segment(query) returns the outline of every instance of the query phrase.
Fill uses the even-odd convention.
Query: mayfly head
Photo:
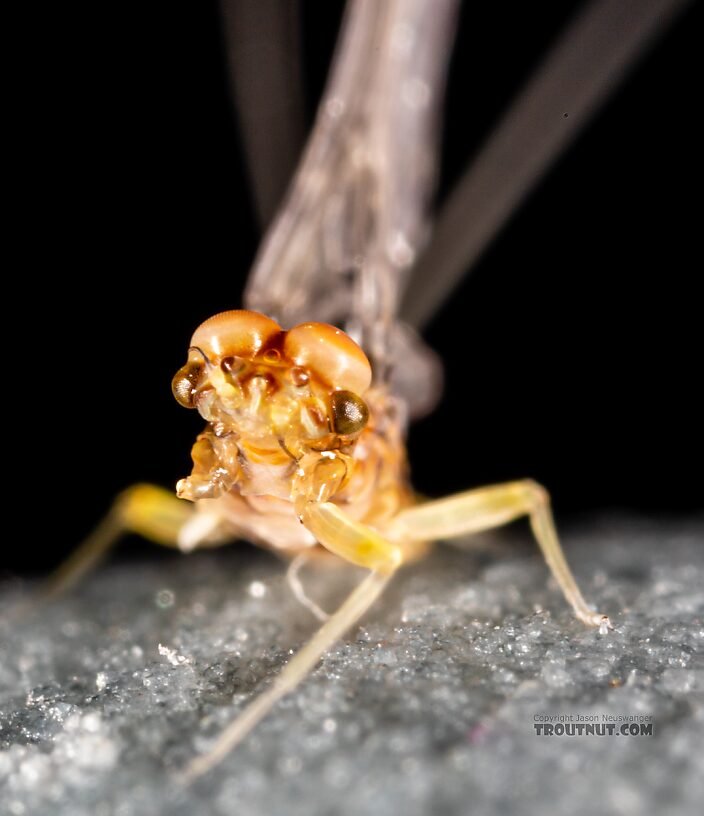
[[[182,406],[197,409],[219,437],[235,434],[244,443],[263,451],[284,448],[294,459],[311,449],[326,450],[352,443],[368,422],[368,409],[361,396],[371,383],[371,368],[366,356],[356,343],[341,330],[324,323],[303,323],[285,332],[275,321],[259,313],[245,310],[234,310],[217,314],[198,327],[191,340],[187,362],[177,373],[172,382],[173,395]]]

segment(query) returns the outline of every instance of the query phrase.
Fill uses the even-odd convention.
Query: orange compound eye
[[[232,310],[220,313],[208,319],[197,328],[191,340],[191,346],[199,348],[212,363],[218,364],[226,357],[252,358],[277,335],[283,330],[276,322],[259,313],[246,310]]]
[[[303,323],[287,332],[284,342],[284,356],[297,366],[312,371],[318,378],[335,389],[343,389],[359,394],[363,393],[369,386],[372,374],[369,362],[363,351],[351,338],[338,328],[324,323]]]

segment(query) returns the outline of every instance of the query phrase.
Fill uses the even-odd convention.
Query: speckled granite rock
[[[185,557],[109,564],[71,595],[27,621],[0,629],[0,813],[15,816],[103,816],[221,814],[463,814],[699,813],[704,793],[704,521],[665,524],[608,518],[564,535],[567,553],[590,601],[612,616],[616,629],[604,636],[573,621],[524,530],[482,538],[478,552],[441,547],[427,562],[407,568],[368,616],[221,766],[186,790],[178,786],[178,770],[262,687],[318,624],[292,597],[279,562],[263,552],[237,547]],[[653,725],[653,736],[538,735],[534,726],[558,715],[610,717],[633,716]],[[311,594],[331,609],[358,576],[356,571],[310,567],[303,578]],[[4,613],[16,599],[7,587],[1,600]]]

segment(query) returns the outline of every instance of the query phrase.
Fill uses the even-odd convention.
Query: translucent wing
[[[412,416],[430,410],[440,392],[438,364],[410,328],[398,320],[399,303],[415,263],[413,277],[401,311],[409,323],[421,328],[485,249],[534,184],[540,179],[643,51],[664,29],[689,0],[625,0],[616,6],[609,0],[594,0],[582,7],[473,161],[440,212],[433,242],[425,251],[428,206],[435,175],[438,110],[457,6],[455,0],[359,0],[349,3],[331,75],[306,152],[283,207],[262,245],[246,293],[247,306],[269,313],[285,324],[313,318],[342,325],[360,341],[372,360],[376,375],[407,401]],[[570,118],[561,113],[569,106]]]
[[[265,312],[287,326],[308,319],[342,324],[363,346],[373,361],[376,377],[386,380],[393,376],[393,360],[403,353],[407,368],[424,370],[428,394],[395,381],[407,399],[414,395],[412,412],[426,407],[432,391],[438,392],[435,362],[410,331],[397,326],[396,315],[407,275],[427,234],[429,204],[435,182],[437,121],[457,5],[456,0],[388,0],[358,0],[348,5],[331,74],[306,151],[282,207],[260,249],[245,294],[246,307]],[[408,366],[410,354],[416,364]]]
[[[691,0],[593,0],[580,8],[495,127],[482,149],[475,155],[438,213],[431,241],[416,264],[401,309],[401,317],[420,330],[425,326],[497,235],[528,194],[580,132],[590,118],[608,98],[646,50]]]

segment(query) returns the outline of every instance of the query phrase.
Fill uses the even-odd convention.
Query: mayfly
[[[177,484],[178,499],[162,489],[139,484],[119,497],[107,519],[61,570],[53,585],[55,591],[79,577],[124,530],[133,530],[157,542],[187,551],[244,538],[274,549],[291,559],[292,590],[324,623],[310,641],[294,655],[271,686],[252,701],[222,733],[208,753],[194,760],[186,773],[191,779],[213,768],[288,693],[302,681],[328,649],[371,607],[400,566],[423,556],[435,540],[464,536],[527,517],[548,566],[578,620],[607,629],[610,621],[587,604],[567,564],[555,530],[547,492],[531,480],[484,487],[439,500],[419,500],[410,485],[403,437],[409,418],[431,408],[438,382],[433,356],[398,318],[402,292],[428,232],[427,212],[434,179],[438,111],[457,6],[454,0],[357,0],[349,6],[332,72],[308,147],[279,214],[262,245],[245,294],[245,308],[219,313],[194,330],[185,364],[173,378],[173,393],[180,405],[197,410],[207,424],[192,448],[193,472]],[[369,570],[367,575],[334,613],[327,617],[305,594],[295,574],[303,559],[319,550]],[[642,33],[622,50],[618,59],[625,62],[647,37]],[[595,99],[583,101],[585,111]]]

